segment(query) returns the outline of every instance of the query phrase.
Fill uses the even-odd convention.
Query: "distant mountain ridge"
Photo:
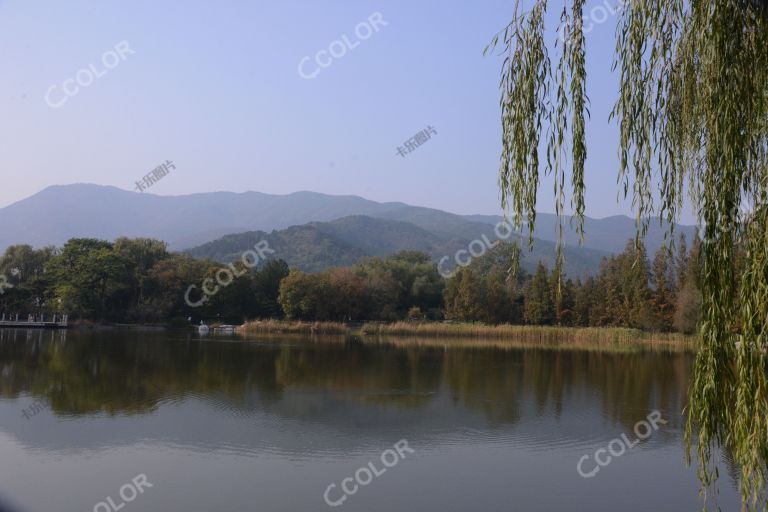
[[[461,250],[467,251],[471,240],[441,235],[406,222],[363,216],[351,216],[324,223],[312,223],[272,232],[254,231],[229,235],[184,252],[196,258],[206,258],[225,263],[239,260],[244,250],[263,240],[267,241],[276,258],[284,259],[290,267],[310,272],[321,271],[331,267],[352,265],[364,256],[387,256],[402,250],[414,250],[428,253],[436,263],[441,263],[440,270],[449,271],[456,266],[455,254]],[[611,255],[607,252],[584,248],[566,247],[565,273],[570,276],[578,277],[596,272],[602,258]],[[555,254],[555,242],[536,240],[532,252],[522,251],[521,267],[532,273],[540,260],[551,268],[554,264]],[[492,225],[477,225],[476,238],[483,237],[492,242],[496,240]],[[468,255],[464,254],[459,260],[466,261]]]
[[[597,219],[585,217],[585,238],[583,246],[614,253],[618,253],[624,250],[627,240],[634,239],[636,229],[635,220],[625,216],[618,215]],[[644,240],[646,247],[651,255],[657,251],[665,242],[664,237],[669,224],[665,221],[660,224],[658,219],[652,219],[648,226],[648,230]],[[536,225],[534,231],[535,237],[553,241],[557,241],[557,231],[558,219],[556,215],[538,213],[536,217]],[[563,238],[566,245],[576,246],[580,245],[580,237],[571,218],[566,216],[563,220]],[[467,215],[464,219],[487,224],[495,224],[502,220],[502,216],[484,215]],[[674,237],[684,233],[690,242],[696,231],[696,226],[676,225]]]
[[[435,209],[413,206],[398,202],[381,203],[350,195],[336,196],[304,191],[281,196],[256,192],[215,192],[176,196],[164,196],[126,191],[113,187],[84,184],[49,187],[34,195],[0,210],[0,251],[13,244],[27,243],[34,246],[59,245],[74,237],[90,237],[111,240],[121,236],[158,238],[167,242],[172,250],[195,248],[228,235],[258,231],[271,235],[276,230],[284,242],[313,240],[327,245],[324,257],[307,255],[307,269],[324,261],[345,262],[361,255],[384,255],[400,249],[424,250],[436,257],[443,254],[453,258],[453,253],[484,234],[492,238],[493,226],[502,217],[483,215],[459,215]],[[620,252],[635,232],[634,220],[623,215],[602,219],[586,218],[586,238],[582,248],[578,248],[578,237],[565,218],[565,241],[569,252],[594,251],[594,254],[584,253],[585,265],[599,255]],[[542,257],[557,238],[555,214],[538,214],[535,234]],[[662,244],[664,228],[652,222],[645,242],[651,255]],[[678,230],[691,236],[695,228],[682,225]],[[373,224],[371,219],[386,221]],[[328,251],[339,251],[333,257]],[[216,255],[226,250],[215,250]]]
[[[159,196],[147,193],[130,192],[113,187],[82,184],[49,187],[26,199],[0,209],[0,248],[19,243],[29,243],[35,246],[58,245],[73,237],[92,237],[110,240],[120,236],[138,237],[143,236],[166,240],[171,248],[177,250],[207,242],[224,234],[253,230],[281,229],[314,221],[327,221],[350,215],[375,213],[404,206],[402,203],[379,203],[354,196],[332,196],[310,192],[298,192],[286,195],[274,195],[257,192],[217,192],[175,196]]]

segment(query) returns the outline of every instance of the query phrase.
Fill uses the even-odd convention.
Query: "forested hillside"
[[[473,240],[478,240],[486,247],[485,239],[492,243],[498,240],[492,224],[469,223],[468,233],[473,234],[472,238],[445,234],[445,225],[428,222],[434,231],[407,222],[360,216],[351,216],[324,223],[314,223],[271,232],[248,232],[229,235],[187,251],[190,256],[228,262],[237,260],[242,252],[260,240],[267,240],[275,250],[274,257],[283,259],[293,268],[309,272],[315,272],[338,266],[351,265],[364,256],[387,256],[403,250],[425,252],[436,264],[445,258],[440,268],[449,271],[457,267],[456,254],[461,250],[467,251]],[[608,252],[573,246],[565,246],[566,257],[564,272],[569,276],[576,277],[594,274],[598,271],[601,259],[610,256]],[[555,259],[555,246],[553,242],[536,239],[532,251],[524,250],[521,254],[521,267],[530,272],[534,271],[538,262],[542,261],[553,267]],[[472,251],[478,253],[480,245],[474,245]],[[459,255],[459,263],[467,259]]]

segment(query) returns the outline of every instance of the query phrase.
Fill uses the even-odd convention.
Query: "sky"
[[[483,48],[510,20],[515,0],[359,0],[354,2],[338,0],[135,0],[121,2],[110,0],[0,0],[0,171],[0,208],[54,185],[91,182],[133,191],[142,177],[168,160],[176,168],[144,193],[171,195],[216,191],[286,193],[307,190],[331,194],[352,194],[379,201],[397,201],[459,213],[500,214],[497,178],[501,135],[498,83],[501,60],[497,55],[483,57]],[[618,0],[587,1],[587,67],[591,117],[587,127],[587,215],[594,217],[631,213],[631,202],[620,197],[617,182],[617,125],[607,120],[618,90],[618,77],[611,71]],[[426,143],[401,157],[398,152],[412,136],[430,126],[435,132]],[[542,180],[538,210],[554,212],[551,179]],[[547,26],[554,30],[561,7],[556,0],[550,6]]]

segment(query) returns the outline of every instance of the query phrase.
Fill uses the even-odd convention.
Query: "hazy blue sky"
[[[308,190],[334,194],[354,194],[381,201],[400,201],[462,213],[499,213],[497,179],[500,133],[498,91],[499,57],[482,57],[483,47],[509,20],[514,0],[453,1],[229,0],[214,1],[0,0],[0,164],[3,180],[0,193],[2,207],[54,184],[89,182],[133,190],[134,182],[165,160],[172,159],[178,168],[151,189],[152,193],[171,195],[221,190],[278,193]],[[606,120],[616,95],[617,77],[610,72],[616,16],[609,14],[606,23],[596,24],[588,35],[588,67],[592,117],[588,127],[587,214],[598,217],[631,212],[628,203],[616,201],[617,127]],[[388,24],[310,80],[300,78],[297,65],[305,55],[311,57],[345,34],[355,44],[355,26],[377,11]],[[91,64],[103,75],[68,99],[62,92],[62,83]],[[405,140],[431,124],[438,135],[403,159],[395,151]],[[103,54],[125,40],[134,52],[110,70],[102,62]],[[543,181],[539,210],[553,211],[551,181]],[[48,89],[56,84],[49,101],[67,103],[52,109],[45,100]],[[551,3],[550,26],[555,22],[562,5]],[[603,4],[588,1],[587,12]],[[307,73],[317,69],[316,63],[306,63]],[[606,5],[616,6],[619,0],[605,0]]]

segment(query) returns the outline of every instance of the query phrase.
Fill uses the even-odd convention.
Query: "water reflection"
[[[648,351],[636,353],[612,353],[582,350],[511,350],[370,344],[352,340],[331,343],[223,342],[201,340],[187,334],[163,334],[116,332],[17,331],[0,330],[0,396],[11,399],[25,393],[46,400],[56,415],[81,415],[102,412],[110,414],[148,414],[162,402],[183,400],[187,396],[200,396],[227,402],[229,408],[249,409],[246,399],[256,394],[265,405],[283,400],[287,391],[298,393],[326,392],[341,398],[373,406],[404,409],[424,409],[444,391],[454,404],[483,414],[490,422],[509,425],[519,421],[524,402],[530,401],[538,415],[550,413],[559,418],[566,401],[599,400],[602,415],[628,428],[656,407],[671,412],[682,410],[692,363],[691,354]]]
[[[582,510],[695,510],[699,505],[695,472],[682,467],[682,416],[694,356],[686,352],[635,348],[609,352],[589,346],[576,349],[520,347],[403,340],[390,343],[372,343],[351,339],[313,340],[300,339],[202,340],[186,333],[0,331],[0,490],[32,510],[87,510],[128,477],[147,472],[158,485],[153,498],[131,504],[131,510],[237,511],[253,508],[255,495],[261,510],[299,511],[324,509],[323,491],[403,437],[416,451],[415,456],[358,495],[348,509],[370,511],[565,510],[578,503]],[[587,481],[576,473],[576,461],[626,432],[653,410],[659,410],[669,423],[595,478]],[[46,408],[27,420],[21,412],[40,399]],[[730,481],[728,503],[738,503]],[[225,485],[227,502],[217,499]]]

